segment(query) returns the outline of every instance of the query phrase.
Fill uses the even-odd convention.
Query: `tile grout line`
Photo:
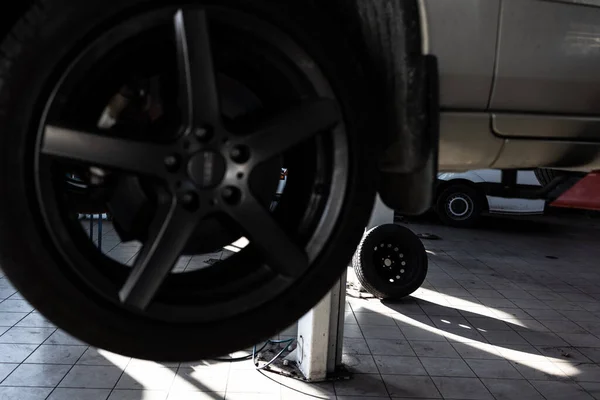
[[[119,376],[115,382],[114,386],[111,388],[109,393],[106,399],[105,400],[109,399],[112,394],[115,390],[118,383],[121,379],[125,373],[126,368],[128,367],[131,362],[132,362],[133,358],[130,357],[126,364],[123,368],[120,375]],[[85,354],[85,352],[81,355]],[[115,364],[112,365],[116,366]],[[79,361],[79,360],[80,359],[76,360]]]
[[[482,380],[473,369],[471,366],[458,350],[455,348],[452,342],[448,340],[448,341],[450,345],[458,355],[463,362],[464,362],[474,375],[474,376],[490,395],[493,399],[496,399],[496,397],[484,383]],[[431,379],[438,390],[443,399],[443,393],[442,395],[441,391],[435,381],[435,380]],[[490,345],[494,346],[482,335],[483,339],[487,341]],[[468,291],[468,289],[461,284],[459,283],[464,289]],[[459,313],[462,317],[466,319],[464,315],[462,315],[459,310]],[[501,354],[499,355],[503,358]],[[460,281],[456,281],[457,283]],[[449,257],[453,258],[452,256]]]
[[[59,329],[54,327],[54,331],[45,339],[39,344],[36,346],[34,350],[29,353],[26,357],[24,357],[22,361],[15,364],[19,364],[12,370],[5,378],[0,381],[0,385],[2,383],[12,375],[17,369],[23,365],[28,358],[36,351],[40,348],[43,343]],[[5,333],[16,326],[16,324],[17,324],[29,315],[35,311],[35,309],[22,318],[17,322],[8,330]],[[22,344],[25,345],[35,345],[31,343],[27,343],[29,344]],[[1,335],[0,336],[1,337],[5,334]],[[16,343],[12,343],[10,344],[14,344]]]
[[[352,306],[350,303],[354,317],[357,322],[357,325],[360,331],[364,341],[369,351],[369,354],[378,372],[379,377],[387,394],[389,399],[391,399],[391,395],[389,390],[387,386],[375,359],[375,357],[372,353],[372,351],[362,329],[362,327],[355,314]],[[397,325],[395,319],[394,321],[395,325],[401,333],[405,340],[406,339],[400,329]],[[334,393],[337,399],[337,392],[335,388],[335,382],[333,386],[334,388]],[[381,315],[383,314],[378,314]]]
[[[227,399],[227,397],[229,386],[229,381],[231,376],[232,366],[232,362],[229,362],[229,366],[227,374],[227,379],[225,387],[225,390],[223,395],[223,399]],[[280,395],[281,393],[281,388],[280,390]],[[334,388],[334,392],[335,394],[335,390]]]
[[[52,395],[57,388],[59,388],[60,383],[62,382],[71,371],[77,364],[77,363],[83,356],[91,346],[88,345],[86,350],[84,350],[80,356],[75,361],[71,366],[66,373],[59,381],[54,387],[45,399],[46,400],[48,400]]]
[[[419,356],[415,350],[410,340],[406,338],[403,333],[404,339],[411,349],[415,355],[419,363],[427,375],[426,375],[434,386],[437,392],[440,396],[440,398],[444,398],[440,390],[435,383],[431,375],[427,369],[423,364]],[[423,312],[426,317],[430,320],[432,324],[434,324],[430,317],[421,306],[420,303],[417,303]],[[384,379],[383,381],[389,396],[391,396]],[[450,343],[445,336],[446,342],[440,342],[443,343]],[[375,364],[379,372],[379,367],[375,361]],[[402,333],[402,331],[399,325],[398,328]],[[398,326],[398,321],[394,320]],[[381,371],[380,374],[381,377]]]
[[[464,364],[470,369],[474,376],[485,389],[491,396],[492,398],[496,399],[496,396],[493,395],[489,389],[475,372],[473,369],[462,355],[454,346],[452,342],[446,337],[445,338],[446,340],[457,354]],[[433,382],[441,397],[443,397],[443,394],[442,394],[440,389],[433,378],[426,369],[427,368],[424,368],[430,379]],[[409,340],[408,342],[409,344],[417,356],[418,358],[419,356],[418,355],[412,346],[412,345]],[[483,340],[486,340],[487,344],[493,345],[487,341],[483,336],[482,334]],[[466,317],[460,313],[460,310],[459,313],[462,317],[466,319]],[[426,313],[426,314],[431,320],[431,317]],[[465,290],[469,290],[467,288],[463,287]],[[443,331],[443,329],[439,328],[435,327]],[[501,354],[499,356],[503,358]]]
[[[531,382],[521,374],[521,372],[517,370],[517,371],[521,377],[522,376],[525,381],[534,388],[535,391],[539,393],[539,392],[535,386],[531,384]],[[472,371],[475,375],[476,376],[477,376],[468,363],[467,361],[466,363],[466,358],[465,360],[459,352],[459,355],[461,358],[467,365]],[[512,330],[510,331],[515,332],[521,337],[523,336],[521,335],[520,335],[518,331],[514,330],[512,326],[509,325]],[[482,382],[481,382],[484,386],[489,392],[489,390],[486,385]],[[532,316],[532,320],[533,319],[541,323],[541,322],[536,319]],[[531,343],[524,338],[523,339],[531,345]],[[522,308],[517,306],[517,308],[524,311]],[[501,357],[506,361],[508,361],[505,357]],[[494,346],[497,346],[490,343],[488,343]],[[541,396],[545,398],[541,393],[540,394]],[[439,290],[435,290],[439,292],[441,291]],[[465,289],[468,291],[468,290],[466,287]],[[523,290],[527,291],[528,290],[522,289]],[[555,333],[551,331],[551,330],[549,331],[553,333]],[[495,397],[493,394],[491,395],[494,397]],[[481,378],[478,379],[481,381]],[[491,288],[495,290],[497,289]],[[510,365],[514,368],[514,366]],[[581,388],[584,390],[586,389]],[[509,301],[511,300],[509,299],[508,299]],[[550,307],[549,307],[550,309],[552,308]],[[578,386],[580,386],[579,384]],[[463,316],[464,318],[464,315]],[[543,323],[542,324],[543,326]],[[534,347],[535,349],[535,346]],[[586,392],[587,394],[587,391]]]

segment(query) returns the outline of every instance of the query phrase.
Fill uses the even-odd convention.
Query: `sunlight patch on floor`
[[[514,361],[533,369],[552,375],[563,377],[563,373],[559,374],[555,368],[553,363],[560,363],[560,369],[568,376],[572,377],[578,375],[581,371],[574,366],[562,360],[537,354],[533,354],[523,351],[513,349],[506,347],[481,342],[439,329],[416,320],[407,315],[397,314],[394,318],[398,321],[437,335],[442,336],[451,341],[461,343],[475,349],[495,355],[500,354],[507,360]],[[442,317],[441,322],[451,325],[450,321]]]
[[[472,302],[466,299],[445,294],[442,294],[436,291],[425,288],[420,288],[410,296],[448,308],[473,313],[478,315],[503,321],[508,320],[512,324],[527,328],[528,326],[513,315],[507,312],[495,308]]]

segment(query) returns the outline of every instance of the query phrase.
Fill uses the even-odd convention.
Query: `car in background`
[[[486,213],[493,214],[505,214],[530,215],[543,214],[546,206],[546,200],[541,193],[539,198],[502,197],[502,191],[491,194],[489,188],[495,186],[502,185],[502,171],[494,169],[482,169],[458,173],[438,173],[434,210],[444,224],[456,227],[472,227],[477,223],[482,214]],[[516,184],[518,188],[527,189],[542,189],[542,185],[533,170],[518,170],[516,174]]]

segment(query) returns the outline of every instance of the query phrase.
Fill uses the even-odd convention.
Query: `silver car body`
[[[441,171],[460,171],[482,168],[574,167],[583,170],[600,169],[600,0],[419,0],[424,52],[437,56],[440,75],[440,144],[439,163]]]

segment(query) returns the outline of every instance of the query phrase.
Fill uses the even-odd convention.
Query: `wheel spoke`
[[[192,9],[190,10],[179,10],[175,15],[174,19],[179,75],[179,82],[180,104],[183,114],[183,123],[189,128],[196,127],[206,124],[217,124],[219,117],[219,102],[211,50],[208,25],[206,14],[203,10]]]
[[[267,160],[310,138],[318,133],[333,127],[339,122],[340,116],[335,101],[328,99],[321,99],[314,101],[308,102],[289,110],[270,121],[265,127],[252,134],[245,143],[251,150],[254,163],[259,163]]]
[[[200,218],[197,214],[190,213],[178,204],[176,199],[172,198],[170,202],[161,205],[158,210],[150,227],[148,240],[142,248],[135,262],[131,273],[119,293],[121,302],[140,309],[145,309],[155,295],[163,281],[175,265],[194,230]]]
[[[141,174],[159,176],[164,172],[163,159],[167,153],[165,147],[152,144],[133,141],[66,129],[54,126],[46,126],[41,148],[41,153],[50,156],[84,162],[89,164],[108,167]]]
[[[275,271],[284,276],[291,277],[299,276],[302,272],[308,268],[308,258],[304,250],[294,243],[288,235],[277,223],[272,216],[252,195],[248,195],[240,204],[227,209],[228,213],[238,224],[244,231],[249,240],[251,245],[255,246],[265,257],[267,265]]]

